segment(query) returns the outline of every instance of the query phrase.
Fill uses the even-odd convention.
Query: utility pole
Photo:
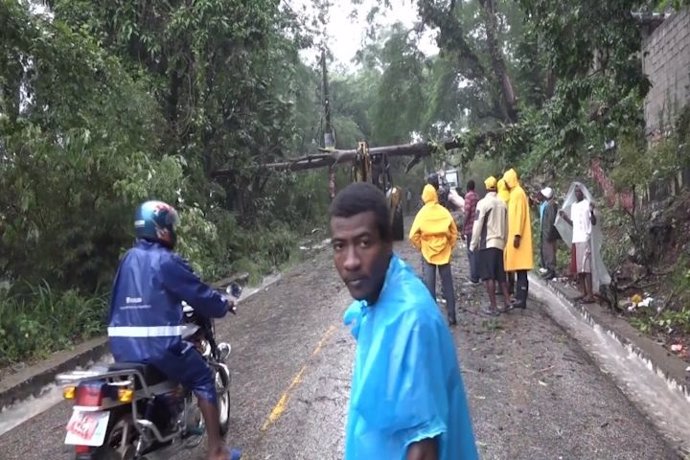
[[[329,149],[335,149],[335,139],[331,122],[331,112],[329,94],[328,78],[326,58],[326,50],[325,46],[322,46],[321,62],[322,72],[322,88],[324,111],[325,124],[324,135],[324,148]]]
[[[328,78],[326,56],[326,46],[322,44],[321,51],[322,85],[322,89],[325,125],[324,134],[324,149],[335,149],[335,138],[332,127],[331,120],[331,112],[329,95]],[[335,199],[336,192],[335,169],[334,165],[330,165],[328,170],[329,176],[329,195],[331,200]]]

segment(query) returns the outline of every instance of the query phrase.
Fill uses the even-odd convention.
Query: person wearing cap
[[[497,308],[496,293],[496,284],[500,285],[507,311],[510,307],[510,300],[504,267],[504,250],[506,243],[508,227],[508,213],[506,205],[497,195],[497,179],[492,176],[485,180],[486,195],[476,205],[476,217],[473,226],[470,249],[477,254],[477,269],[480,279],[484,282],[490,301],[489,308],[482,308],[482,313],[493,317],[500,313]]]
[[[516,272],[515,300],[511,305],[516,308],[526,308],[529,287],[528,272],[534,268],[532,242],[532,235],[529,200],[518,179],[517,172],[512,168],[505,173],[503,178],[510,192],[510,197],[508,207],[508,236],[504,257],[505,271]]]
[[[543,209],[541,219],[541,252],[543,259],[543,266],[546,271],[543,276],[544,279],[553,279],[557,273],[556,263],[557,243],[559,236],[558,230],[555,226],[555,221],[558,213],[554,198],[554,192],[552,188],[546,186],[540,193],[543,198]]]

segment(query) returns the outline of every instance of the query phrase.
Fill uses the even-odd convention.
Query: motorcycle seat
[[[117,362],[109,365],[109,371],[137,370],[142,374],[147,385],[155,385],[163,382],[168,379],[165,375],[152,365],[144,363],[128,362]],[[137,389],[142,388],[138,378],[136,380],[135,388]]]

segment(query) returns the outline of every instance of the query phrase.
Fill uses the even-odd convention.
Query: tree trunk
[[[330,150],[320,154],[308,155],[290,160],[281,162],[269,163],[261,166],[265,169],[279,171],[299,171],[324,167],[329,167],[350,162],[354,160],[357,153],[357,149],[351,149],[349,150]],[[408,169],[420,159],[431,154],[433,149],[431,145],[427,143],[416,143],[412,144],[407,144],[377,147],[369,148],[370,155],[386,154],[390,157],[409,156],[414,157],[412,165],[408,165]],[[444,148],[448,150],[459,147],[458,141],[453,138],[442,143]],[[210,175],[215,178],[220,177],[226,177],[233,174],[232,170],[217,170]]]
[[[555,72],[551,69],[546,71],[545,92],[545,100],[548,100],[552,98],[554,94],[557,80]]]
[[[497,21],[494,0],[480,0],[479,2],[482,8],[485,21],[485,27],[487,40],[487,44],[492,70],[494,74],[494,79],[500,90],[502,103],[502,108],[506,121],[512,122],[516,122],[518,113],[517,108],[517,99],[511,79],[508,73],[500,43],[497,37]]]

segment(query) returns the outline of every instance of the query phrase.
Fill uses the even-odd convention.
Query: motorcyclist
[[[235,308],[234,302],[223,298],[220,294],[201,281],[188,264],[173,250],[176,242],[176,227],[179,223],[178,213],[172,206],[160,201],[146,201],[136,209],[134,225],[137,238],[132,248],[128,250],[121,261],[114,280],[108,324],[108,334],[111,351],[116,362],[142,362],[152,365],[172,380],[178,382],[195,393],[207,428],[209,460],[229,459],[230,454],[221,436],[216,390],[212,372],[201,356],[191,344],[182,340],[181,332],[183,320],[182,301],[192,305],[198,314],[219,319]]]

